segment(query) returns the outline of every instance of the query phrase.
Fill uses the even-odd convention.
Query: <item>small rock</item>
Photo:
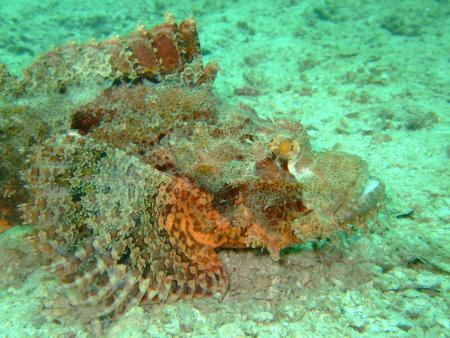
[[[265,311],[262,311],[258,312],[250,314],[250,318],[255,321],[259,322],[268,321],[272,321],[274,318],[273,314],[270,312]]]
[[[433,274],[427,271],[424,271],[417,276],[417,287],[419,288],[432,289],[439,289],[441,285],[441,280],[440,276],[436,275]]]
[[[405,312],[407,316],[411,319],[415,319],[424,314],[429,310],[430,306],[430,304],[424,299],[418,298],[410,301],[406,304],[405,308]]]
[[[218,330],[219,336],[226,337],[240,337],[245,336],[245,333],[241,330],[237,324],[233,323],[229,323],[222,325]]]
[[[404,331],[409,331],[412,327],[413,329],[414,323],[412,321],[405,319],[404,319],[397,323],[397,327]]]

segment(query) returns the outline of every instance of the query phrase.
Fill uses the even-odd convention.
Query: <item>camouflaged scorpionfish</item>
[[[44,55],[25,73],[28,86],[51,95],[66,95],[89,88],[92,99],[81,104],[74,100],[64,128],[55,128],[50,137],[33,151],[23,175],[34,198],[23,208],[26,222],[36,226],[35,240],[50,269],[58,274],[73,309],[79,309],[88,318],[116,318],[136,304],[208,296],[222,296],[227,290],[227,276],[216,253],[216,248],[266,248],[274,259],[279,258],[280,250],[294,244],[331,235],[352,225],[361,226],[376,208],[384,193],[383,183],[369,175],[366,163],[357,156],[332,151],[316,152],[311,149],[306,132],[299,123],[284,120],[269,122],[258,119],[253,111],[220,106],[211,89],[217,68],[213,63],[203,67],[195,22],[190,20],[176,24],[172,19],[150,30],[142,28],[128,36],[94,44],[70,45]]]

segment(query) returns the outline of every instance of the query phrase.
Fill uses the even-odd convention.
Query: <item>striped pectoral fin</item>
[[[203,296],[214,296],[218,293],[223,294],[226,292],[228,281],[226,273],[218,256],[213,248],[197,242],[192,239],[188,239],[183,235],[170,233],[174,256],[181,257],[184,263],[174,262],[173,267],[175,274],[165,281],[160,288],[158,299],[165,301],[172,301],[181,298],[185,299],[202,297]]]
[[[116,311],[119,313],[123,313],[126,306],[126,302],[138,281],[138,277],[136,275],[129,271],[120,282],[114,293],[109,297],[101,304],[103,308],[99,311],[99,317],[103,316],[108,315]]]
[[[91,306],[99,304],[109,295],[114,292],[118,284],[125,274],[125,269],[115,267],[109,262],[110,260],[104,257],[96,257],[96,265],[90,269],[84,269],[82,273],[74,278],[71,282],[64,285],[66,289],[79,290],[76,294],[71,295],[70,302],[73,305]]]
[[[72,255],[68,257],[61,256],[47,267],[49,271],[56,273],[60,278],[64,278],[73,274],[76,273],[81,263],[90,257],[94,252],[94,248],[90,245],[88,245],[78,250]]]
[[[188,261],[186,266],[181,269],[176,284],[173,283],[172,288],[169,294],[171,299],[177,297],[184,299],[207,297],[213,297],[225,294],[228,286],[228,280],[227,275],[217,254],[214,249],[198,245],[188,247],[185,242],[179,245],[180,255],[185,255]]]
[[[139,277],[131,290],[127,296],[123,301],[114,311],[114,315],[113,320],[118,319],[121,315],[125,313],[131,308],[136,305],[140,303],[147,291],[151,280]]]
[[[197,298],[202,296],[215,297],[218,295],[225,295],[228,285],[228,278],[220,260],[215,251],[211,249],[211,250],[207,255],[207,260],[203,257],[200,256],[197,266],[197,270],[196,285],[193,296]]]

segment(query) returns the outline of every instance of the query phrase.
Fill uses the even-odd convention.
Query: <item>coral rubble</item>
[[[266,248],[274,260],[279,258],[281,249],[309,240],[327,237],[352,226],[362,226],[383,198],[383,184],[369,175],[366,163],[358,157],[334,151],[315,152],[310,146],[307,134],[300,123],[282,120],[271,122],[259,119],[254,112],[222,105],[211,89],[218,68],[215,63],[203,66],[195,21],[189,20],[177,24],[169,17],[165,23],[149,30],[141,28],[125,37],[81,45],[63,46],[39,58],[26,72],[22,84],[22,98],[48,97],[55,105],[41,105],[42,116],[60,116],[44,118],[46,133],[34,139],[36,144],[30,152],[31,142],[23,141],[22,157],[31,152],[21,178],[26,182],[32,197],[23,207],[25,222],[35,225],[35,241],[50,270],[58,274],[67,293],[68,305],[85,318],[115,319],[137,303],[172,300],[206,296],[222,297],[227,289],[227,275],[215,251],[219,248]],[[87,93],[85,99],[77,99],[81,93]]]

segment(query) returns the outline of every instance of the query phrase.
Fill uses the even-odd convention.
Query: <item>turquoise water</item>
[[[100,332],[109,337],[363,337],[444,337],[449,335],[448,300],[450,257],[449,170],[449,101],[450,3],[446,1],[248,1],[218,2],[206,1],[103,1],[93,4],[87,1],[17,1],[0,5],[0,63],[7,66],[0,73],[0,204],[0,337],[75,337],[93,336]],[[65,299],[56,292],[60,284],[51,273],[46,272],[29,239],[35,225],[22,221],[19,205],[32,199],[19,174],[31,148],[55,133],[65,133],[71,107],[92,101],[102,88],[83,86],[62,86],[57,96],[41,91],[42,82],[26,89],[11,85],[38,57],[59,46],[77,42],[101,41],[128,34],[141,24],[149,28],[161,23],[168,11],[179,21],[192,17],[197,23],[204,64],[215,61],[221,67],[212,89],[223,105],[236,106],[276,125],[278,118],[300,123],[309,134],[311,145],[317,151],[331,149],[357,155],[367,161],[370,173],[385,183],[386,195],[382,210],[367,232],[346,240],[346,246],[333,241],[314,250],[312,244],[286,249],[290,252],[277,262],[261,250],[220,250],[219,256],[229,278],[229,291],[222,301],[207,298],[136,306],[115,321],[87,323],[65,306]],[[201,170],[214,170],[204,165]],[[52,129],[45,123],[52,120]]]

